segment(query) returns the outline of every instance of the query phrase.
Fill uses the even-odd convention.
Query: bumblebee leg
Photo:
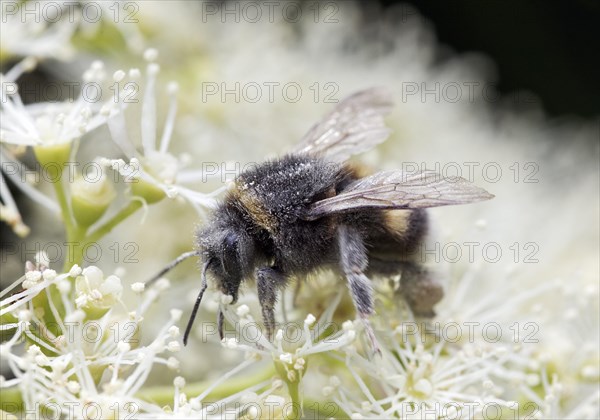
[[[444,294],[442,285],[432,276],[428,270],[416,262],[402,261],[383,261],[373,257],[369,258],[369,273],[386,276],[400,275],[400,288],[399,293],[407,303],[414,315],[420,317],[431,317],[435,316],[435,312],[433,308],[442,298]]]
[[[442,285],[432,277],[426,269],[414,263],[403,263],[402,267],[400,283],[400,289],[403,296],[415,316],[426,317],[431,317],[435,316],[434,305],[438,303],[442,298],[444,293]]]
[[[274,310],[274,306],[276,302],[278,289],[284,285],[286,281],[284,274],[276,268],[268,267],[263,267],[257,271],[257,287],[259,302],[261,306],[263,319],[267,333],[268,340],[271,340],[275,326]]]
[[[217,326],[220,339],[221,340],[223,340],[224,336],[224,317],[223,313],[219,307],[217,315]]]
[[[371,282],[368,277],[364,274],[368,264],[368,259],[362,236],[357,230],[348,226],[342,225],[338,228],[338,239],[341,267],[347,279],[354,303],[358,313],[364,323],[366,332],[371,342],[374,352],[381,353],[378,343],[368,319],[369,315],[373,314],[373,294]]]

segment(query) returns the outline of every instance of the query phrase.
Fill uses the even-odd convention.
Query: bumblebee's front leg
[[[281,271],[274,267],[264,267],[257,270],[257,287],[259,302],[261,306],[262,314],[269,341],[271,340],[275,326],[274,308],[277,298],[277,291],[286,283],[286,277]]]
[[[221,309],[219,307],[217,315],[217,327],[220,339],[222,341],[224,337],[224,315]]]
[[[345,225],[341,225],[338,229],[338,241],[341,267],[348,281],[348,285],[350,289],[355,306],[364,323],[366,332],[370,339],[374,351],[380,353],[378,343],[368,319],[369,315],[373,314],[373,294],[371,282],[368,277],[364,274],[368,264],[368,260],[367,253],[362,236],[359,231],[354,228]]]

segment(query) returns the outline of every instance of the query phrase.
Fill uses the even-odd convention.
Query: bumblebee
[[[275,327],[274,308],[279,291],[287,286],[291,277],[301,277],[321,268],[331,268],[345,277],[358,314],[363,320],[374,349],[378,350],[377,343],[367,317],[374,312],[373,293],[370,275],[401,276],[400,287],[402,295],[415,315],[429,317],[434,315],[434,306],[443,296],[442,286],[419,264],[416,251],[426,236],[428,224],[425,208],[438,206],[471,203],[492,198],[491,194],[459,177],[445,178],[433,171],[404,172],[398,171],[384,171],[365,176],[360,168],[347,162],[348,158],[371,148],[385,140],[391,134],[383,119],[392,107],[390,95],[381,88],[372,88],[357,93],[340,102],[324,119],[313,126],[291,153],[246,170],[236,177],[232,187],[206,224],[197,234],[197,250],[184,254],[167,266],[154,280],[188,257],[198,256],[202,259],[201,288],[184,335],[186,345],[200,303],[207,286],[207,272],[215,282],[220,291],[237,301],[241,284],[250,277],[255,279],[267,337],[271,338]],[[223,339],[223,313],[219,310],[217,322],[219,333]]]

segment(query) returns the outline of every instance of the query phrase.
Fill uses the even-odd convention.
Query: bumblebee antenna
[[[201,279],[201,288],[195,303],[187,325],[184,334],[183,340],[184,346],[186,345],[196,316],[203,296],[207,288],[206,272],[207,268],[211,261],[212,260],[207,260],[204,264],[202,268]]]
[[[199,251],[192,251],[184,253],[171,262],[158,273],[145,283],[146,288],[152,284],[161,277],[180,263],[188,258],[201,255]]]

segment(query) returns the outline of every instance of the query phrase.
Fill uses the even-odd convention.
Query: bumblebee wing
[[[385,126],[383,116],[389,112],[393,104],[389,93],[381,88],[371,88],[356,93],[340,102],[333,110],[307,132],[299,143],[291,152],[301,154],[308,154],[320,157],[336,162],[342,162],[351,156],[368,150],[385,140],[389,135],[391,130]]]
[[[495,197],[483,189],[478,187],[461,177],[453,177],[445,178],[434,171],[422,171],[406,173],[399,171],[383,171],[358,180],[348,185],[339,195],[321,200],[312,204],[308,211],[306,220],[314,220],[331,213],[343,213],[362,209],[413,209],[470,203],[490,199]]]

